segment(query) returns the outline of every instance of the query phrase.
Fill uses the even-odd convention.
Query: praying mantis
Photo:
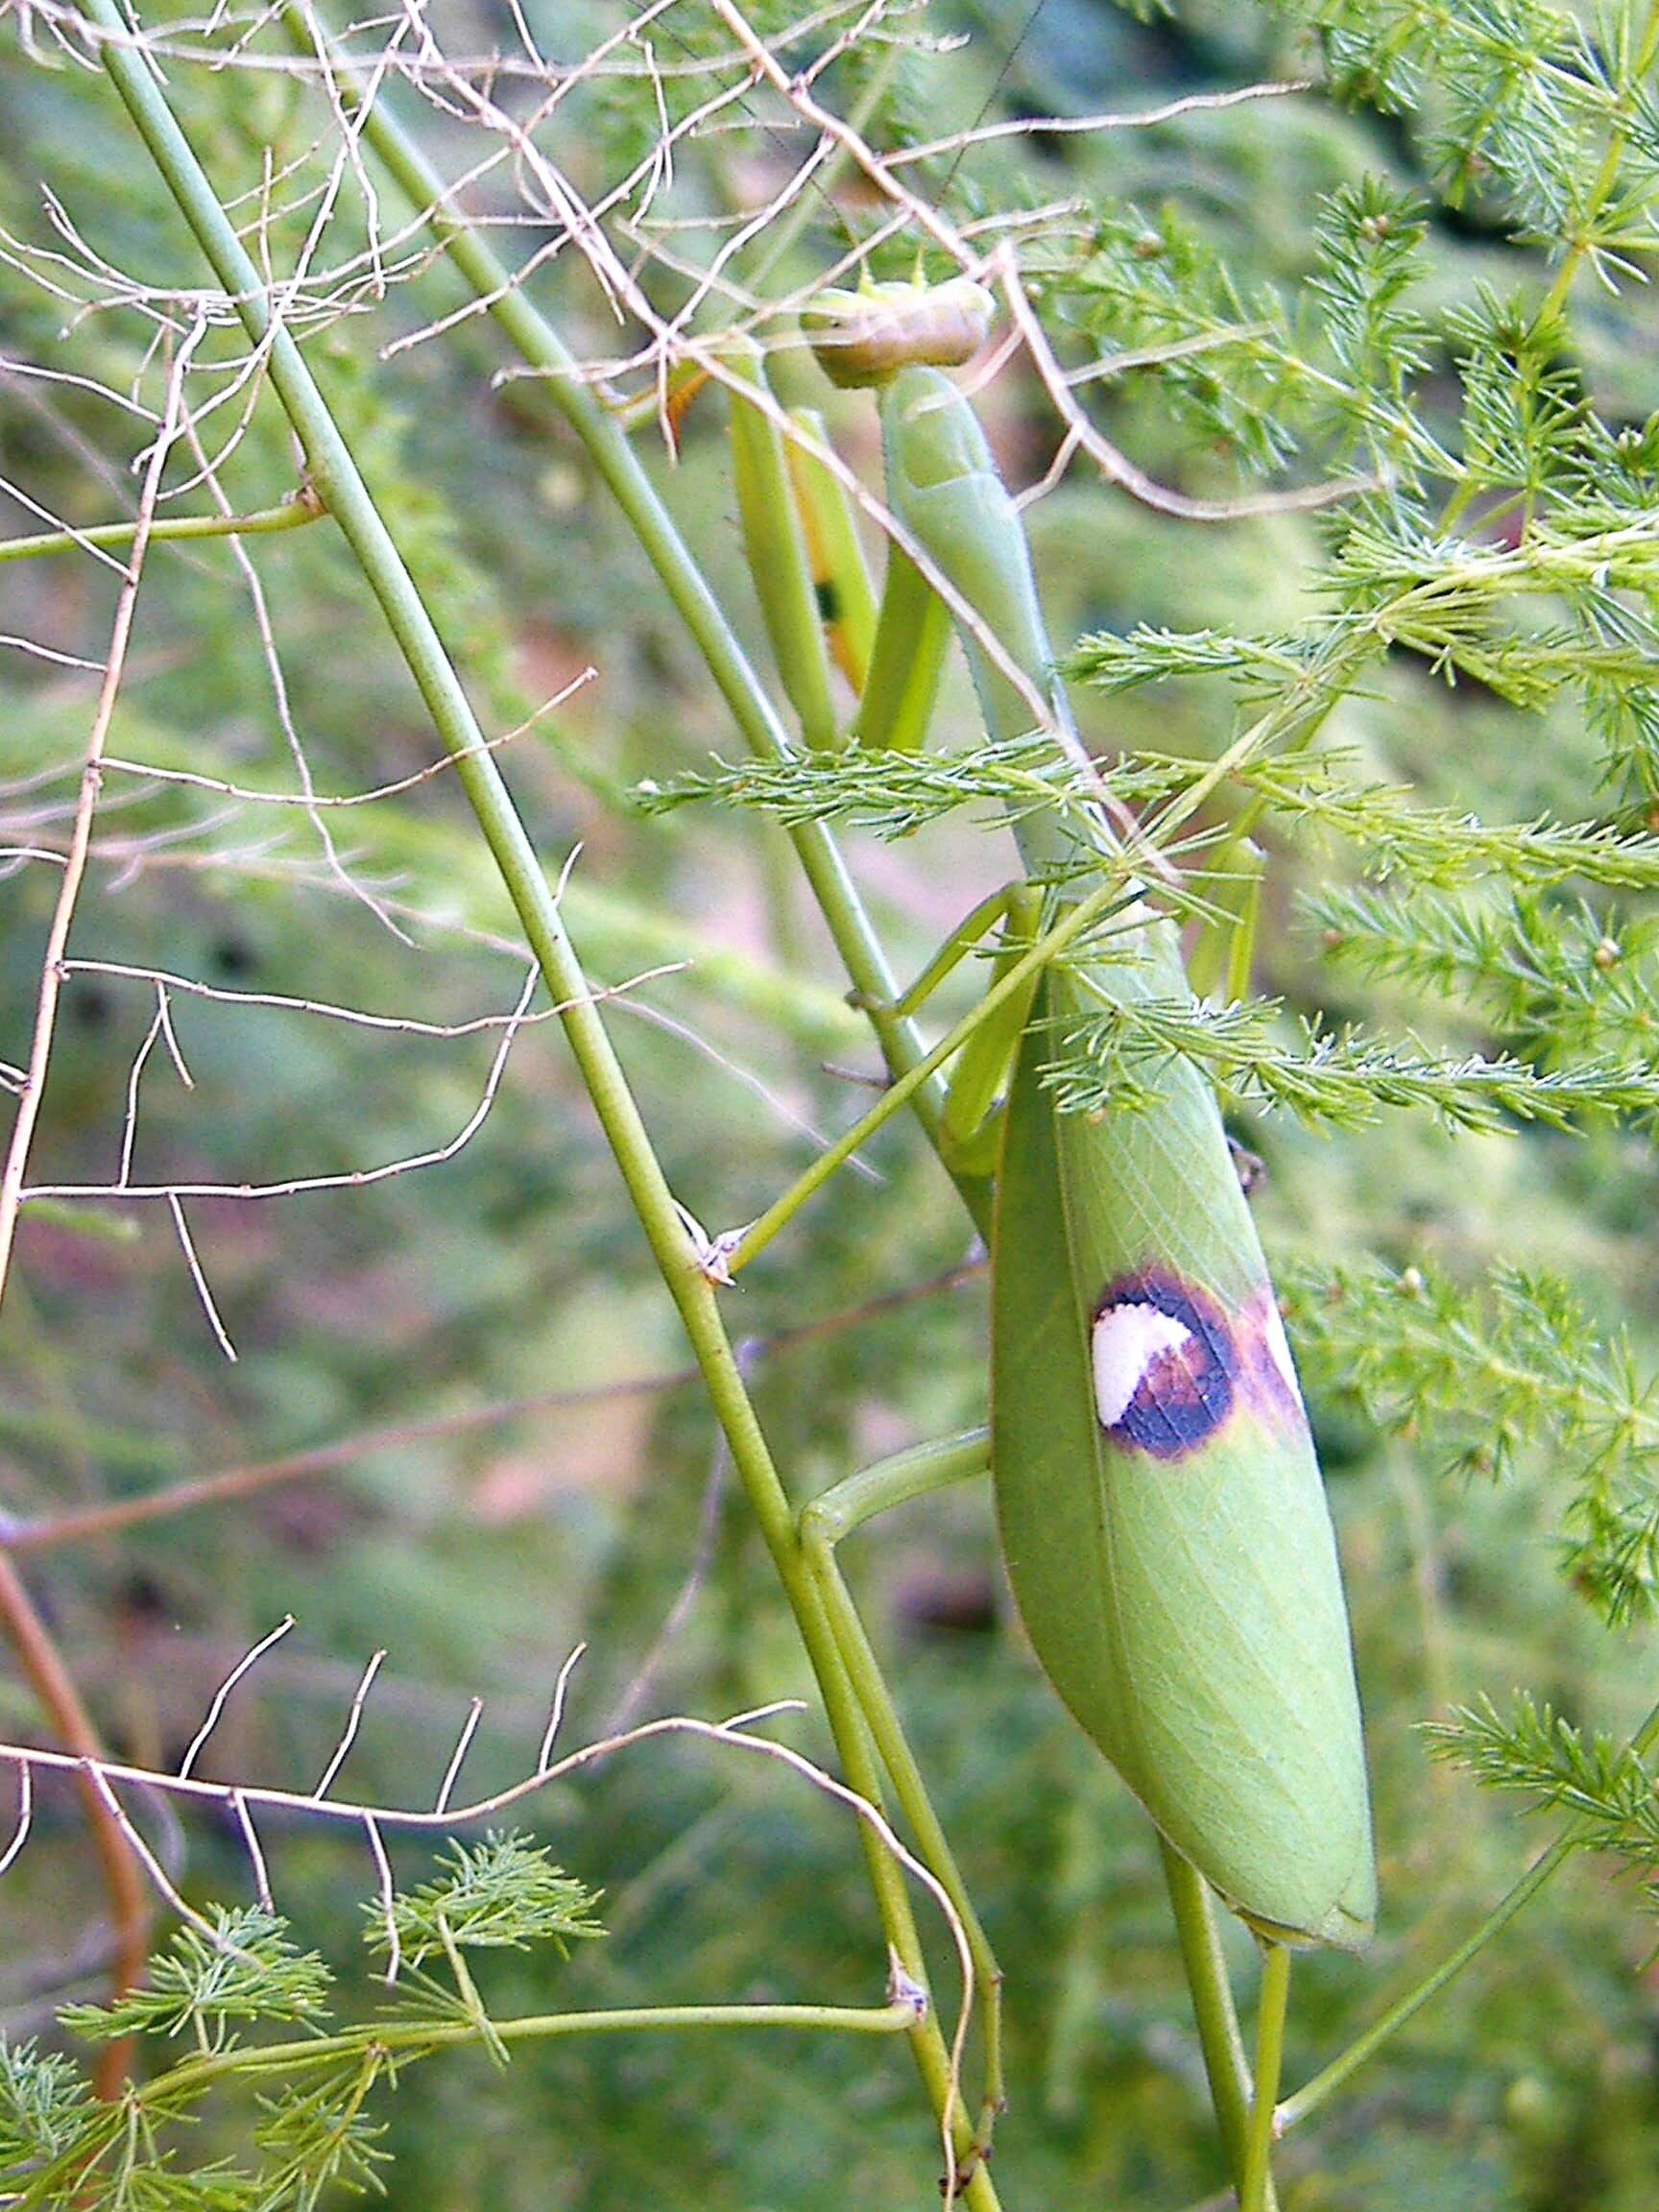
[[[1264,1960],[1256,2107],[1235,2129],[1240,2201],[1266,2202],[1267,2118],[1291,1947],[1364,1945],[1376,1915],[1375,1860],[1357,1689],[1336,1547],[1303,1402],[1263,1255],[1211,1086],[1191,1063],[1170,1059],[1148,1104],[1095,1119],[1061,1112],[1043,1078],[1046,1053],[1090,1010],[1190,998],[1176,925],[1141,881],[1103,805],[1022,812],[1013,823],[1024,878],[978,906],[892,1011],[909,1015],[998,923],[992,995],[1001,1001],[958,1051],[938,1137],[957,1175],[993,1177],[990,1428],[863,1470],[806,1507],[801,1532],[839,1638],[862,1638],[833,1557],[841,1538],[887,1507],[990,1468],[1006,1570],[1033,1651],[1059,1695],[1151,1815],[1173,1860],[1207,1883],[1262,1940]],[[1023,529],[971,405],[946,373],[981,350],[995,313],[990,294],[965,279],[825,293],[802,316],[804,333],[833,382],[879,393],[888,512],[922,561],[893,541],[878,613],[863,580],[844,496],[809,453],[823,432],[814,420],[794,453],[774,408],[733,402],[734,472],[741,522],[781,678],[811,747],[839,742],[830,681],[832,657],[860,691],[850,735],[860,746],[915,747],[924,741],[954,613],[992,740],[1046,728],[1058,755],[1086,779],[1092,770],[1054,672]],[[884,1713],[871,1723],[903,1797],[903,1742]],[[735,1242],[733,1266],[750,1259],[787,1199]],[[762,362],[741,353],[733,389],[765,391]]]

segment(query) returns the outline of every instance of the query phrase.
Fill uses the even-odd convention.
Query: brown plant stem
[[[100,1737],[54,1640],[7,1550],[0,1548],[0,1617],[22,1671],[52,1726],[60,1746],[84,1759],[96,1760],[104,1756]],[[148,1951],[149,1905],[143,1878],[117,1826],[89,1777],[83,1774],[78,1783],[109,1902],[116,1945],[111,1970],[111,1993],[118,1996],[142,1981]],[[129,2037],[104,2046],[99,2055],[93,2080],[99,2096],[115,2098],[131,2070],[133,2043]]]

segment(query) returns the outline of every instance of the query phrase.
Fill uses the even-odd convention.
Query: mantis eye
[[[830,289],[817,296],[802,312],[801,325],[820,364],[832,382],[843,388],[879,385],[908,366],[959,367],[972,360],[985,343],[995,320],[996,306],[992,294],[964,276],[935,287],[903,282],[876,285],[860,290]]]

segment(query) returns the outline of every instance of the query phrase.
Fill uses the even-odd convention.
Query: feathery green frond
[[[1510,1118],[1564,1127],[1577,1115],[1595,1114],[1651,1118],[1659,1115],[1659,1072],[1647,1065],[1586,1064],[1551,1070],[1538,1070],[1509,1056],[1443,1057],[1359,1031],[1327,1032],[1299,1018],[1283,1018],[1275,1002],[1258,999],[1222,1006],[1194,1001],[1152,1000],[1107,1004],[1067,1029],[1044,1076],[1060,1112],[1093,1117],[1156,1100],[1158,1070],[1173,1057],[1200,1066],[1225,1096],[1240,1105],[1286,1109],[1306,1122],[1348,1129],[1368,1128],[1388,1108],[1431,1112],[1451,1128],[1491,1131]]]
[[[1435,1757],[1469,1773],[1481,1787],[1528,1798],[1531,1811],[1550,1810],[1570,1816],[1580,1847],[1621,1857],[1647,1878],[1659,1872],[1659,1782],[1630,1747],[1602,1732],[1588,1736],[1547,1703],[1521,1694],[1505,1718],[1489,1699],[1455,1710],[1448,1720],[1426,1726]]]
[[[224,2038],[233,2023],[312,2021],[325,2012],[333,1978],[321,1957],[295,1944],[282,1918],[259,1907],[214,1907],[209,1914],[211,1934],[189,1924],[180,1928],[153,1963],[149,1983],[106,2006],[73,2006],[60,2014],[64,2027],[91,2041],[107,2041],[129,2034],[150,2032],[175,2036],[190,2031],[216,2042]]]
[[[551,1942],[562,1954],[570,1942],[602,1936],[606,1931],[595,1915],[598,1895],[555,1864],[546,1849],[519,1832],[492,1835],[476,1845],[454,1841],[439,1863],[442,1870],[429,1881],[397,1896],[393,1909],[402,1954],[414,1966],[451,1944],[460,1949],[492,1948],[523,1949],[536,1942]],[[365,1939],[373,1950],[386,1951],[390,1940],[384,1910],[376,1900],[365,1904]]]

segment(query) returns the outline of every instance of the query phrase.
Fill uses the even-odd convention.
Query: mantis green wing
[[[994,1238],[992,1406],[993,1464],[1002,1546],[1022,1619],[1054,1687],[1176,1846],[1243,1917],[1277,1938],[1358,1946],[1371,1933],[1376,1883],[1358,1705],[1334,1542],[1306,1419],[1263,1262],[1211,1098],[1186,1096],[1182,1070],[1169,1070],[1161,1097],[1114,1136],[1054,1111],[1039,1076],[1045,1025],[1081,1010],[1078,987],[1056,972],[1041,987],[1005,1117]]]
[[[1358,1695],[1336,1548],[1306,1414],[1259,1238],[1232,1160],[1214,1093],[1192,1063],[1170,1058],[1146,1106],[1094,1119],[1057,1113],[1042,1075],[1046,1048],[1092,1006],[1190,997],[1174,924],[1137,902],[1109,947],[1046,972],[1012,1078],[1001,1150],[993,1252],[992,1456],[1001,1539],[1015,1596],[1037,1656],[1062,1697],[1173,1843],[1247,1921],[1274,1939],[1357,1947],[1369,1936],[1375,1911],[1375,1864]],[[972,409],[939,370],[910,366],[881,376],[889,505],[1018,668],[1052,700],[1061,745],[1082,757],[1053,674],[1022,530]],[[1065,865],[1061,901],[1088,891],[1074,831],[1036,815],[1015,825],[1029,873]],[[1029,729],[1030,707],[971,634],[964,637],[992,736]],[[1094,825],[1101,856],[1118,857],[1104,820]]]

